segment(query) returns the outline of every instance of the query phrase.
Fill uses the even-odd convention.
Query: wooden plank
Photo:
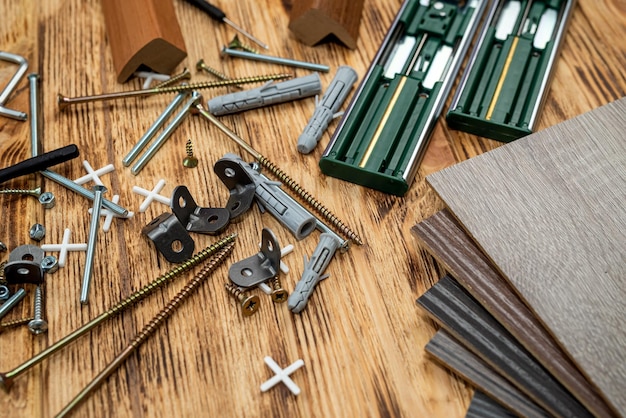
[[[465,418],[511,418],[516,416],[479,390],[476,390],[473,396]]]
[[[439,330],[426,346],[425,350],[445,366],[461,376],[493,399],[520,416],[529,417],[546,417],[550,415],[514,386],[500,375],[485,362],[465,347],[444,330]]]
[[[626,286],[626,247],[624,243],[626,216],[623,206],[626,193],[626,144],[623,133],[626,128],[626,98],[624,98],[455,166],[429,176],[428,181],[480,246],[580,368],[618,413],[626,416]]]
[[[492,367],[496,371],[547,411],[557,416],[591,417],[592,415],[526,351],[515,339],[450,276],[446,275],[417,300],[418,304],[455,338]]]
[[[453,217],[448,210],[445,209],[412,227],[412,232],[419,241],[488,312],[502,325],[562,384],[584,405],[598,417],[614,416],[615,414],[593,388],[538,320],[523,302]]]

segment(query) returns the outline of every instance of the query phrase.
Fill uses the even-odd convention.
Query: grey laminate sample
[[[464,418],[512,418],[517,416],[493,400],[487,395],[477,389],[473,396],[466,414]]]
[[[540,320],[613,408],[622,416],[626,415],[626,103],[624,98],[431,175],[426,178],[464,227]]]

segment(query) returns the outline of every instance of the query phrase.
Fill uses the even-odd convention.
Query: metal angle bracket
[[[223,231],[228,225],[230,221],[230,213],[228,209],[222,208],[203,208],[198,206],[186,186],[177,186],[173,193],[171,202],[172,210],[178,219],[187,231],[208,234],[217,234]]]
[[[270,229],[264,228],[262,231],[262,236],[261,251],[257,254],[233,264],[229,270],[229,277],[231,281],[239,287],[246,288],[256,286],[274,277],[279,273],[280,259],[281,255],[280,246],[276,237]]]
[[[230,213],[231,220],[236,218],[248,210],[251,206],[255,196],[256,185],[253,178],[246,171],[241,165],[231,159],[226,158],[222,158],[215,163],[214,168],[215,173],[230,191],[230,196],[226,206]]]
[[[25,283],[40,284],[44,282],[44,272],[41,265],[44,255],[44,251],[39,247],[31,245],[23,245],[16,248],[10,253],[8,262],[4,267],[4,272],[5,278],[8,284],[21,284]]]
[[[173,214],[164,213],[154,219],[142,229],[142,234],[146,235],[155,245],[158,251],[165,257],[167,261],[174,263],[180,263],[191,257],[195,248],[195,244],[193,240],[189,235],[184,227]]]

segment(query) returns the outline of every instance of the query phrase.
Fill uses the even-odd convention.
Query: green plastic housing
[[[527,8],[528,14],[520,13],[510,34],[504,39],[498,39],[496,35],[499,13],[491,13],[472,55],[446,118],[449,127],[503,142],[509,142],[532,133],[534,129],[547,92],[558,52],[574,1],[558,0],[533,1],[526,0],[516,2],[521,4],[521,12]],[[534,46],[535,36],[547,28],[538,25],[546,12],[557,18],[546,43]],[[508,0],[496,3],[497,10],[501,10],[508,3],[516,0]]]
[[[321,159],[319,165],[323,173],[335,177],[384,192],[400,196],[406,193],[414,177],[426,147],[429,138],[472,37],[476,30],[486,2],[473,2],[477,7],[459,6],[455,3],[435,2],[428,6],[421,5],[418,0],[407,0],[403,4],[365,77],[361,83]],[[400,56],[401,65],[397,64]]]

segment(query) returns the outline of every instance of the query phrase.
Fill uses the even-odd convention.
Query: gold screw
[[[287,301],[288,293],[282,286],[280,279],[277,274],[270,282],[270,286],[272,290],[271,296],[274,303],[282,303]]]
[[[235,49],[239,49],[252,53],[258,54],[259,52],[258,50],[248,45],[241,42],[237,35],[235,35],[233,39],[228,45],[229,48]]]
[[[183,166],[189,168],[193,168],[197,166],[198,164],[198,160],[193,154],[193,147],[192,140],[188,139],[186,143],[186,152],[187,156],[183,159]]]
[[[37,187],[37,188],[29,190],[27,189],[6,189],[0,190],[0,194],[24,195],[31,195],[37,197],[41,196],[41,187]]]
[[[169,79],[161,82],[154,86],[154,88],[161,88],[173,85],[183,80],[189,80],[191,77],[191,72],[185,67],[181,73],[173,76]]]
[[[221,80],[230,80],[232,79],[223,73],[209,66],[205,63],[203,59],[200,59],[197,63],[195,68],[199,71],[204,71],[216,77]],[[238,89],[242,89],[244,88],[240,85],[235,85]]]
[[[251,296],[246,294],[246,293],[242,288],[238,287],[231,283],[225,283],[225,288],[234,298],[240,302],[241,309],[243,316],[250,316],[258,310],[258,306],[260,302],[259,297],[255,295]]]

